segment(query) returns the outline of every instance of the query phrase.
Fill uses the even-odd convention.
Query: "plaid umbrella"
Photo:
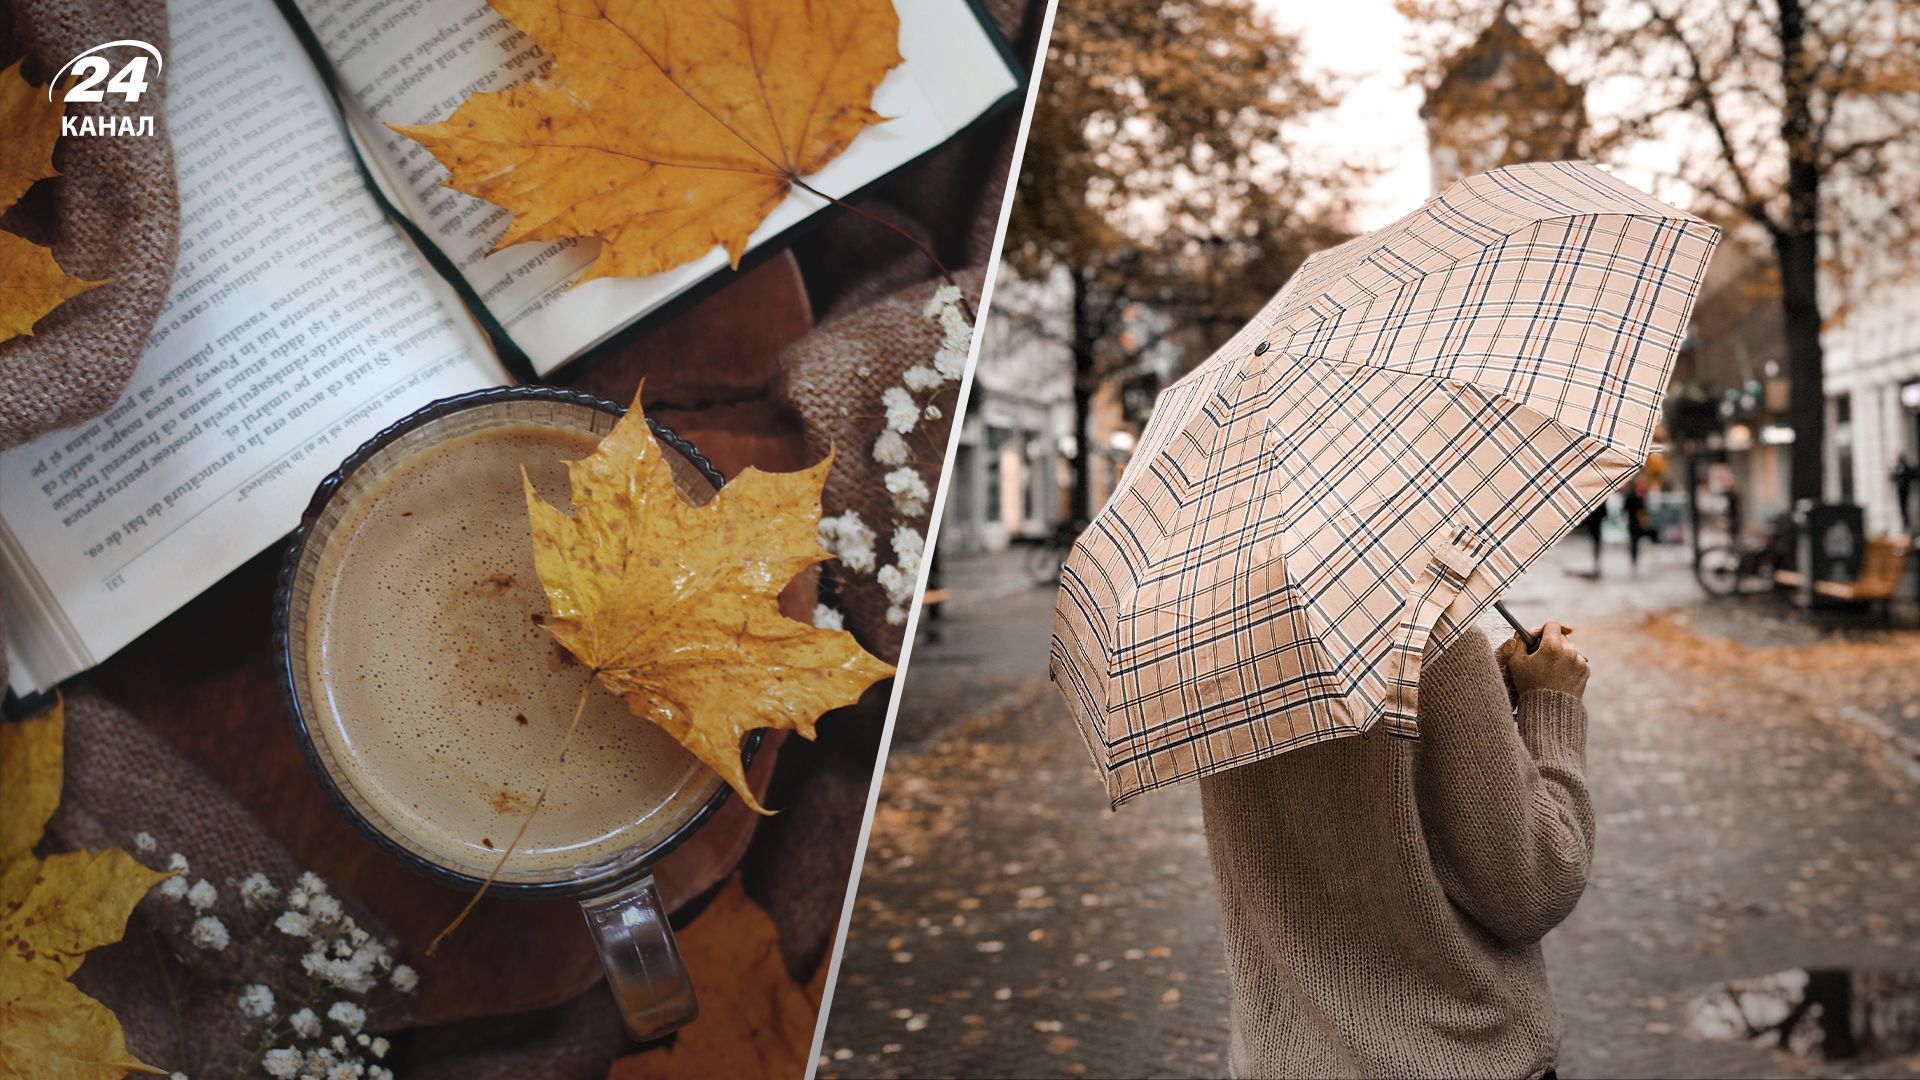
[[[1417,738],[1417,688],[1423,649],[1450,643],[1542,553],[1641,467],[1717,229],[1650,198],[1587,163],[1510,166],[1460,181],[1401,221],[1311,257],[1263,311],[1207,361],[1161,394],[1129,467],[1065,563],[1053,626],[1051,668],[1116,806],[1140,792],[1231,768],[1325,739],[1367,733],[1380,722],[1393,734]]]

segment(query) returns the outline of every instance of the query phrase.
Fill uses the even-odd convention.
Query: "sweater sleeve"
[[[1517,725],[1496,660],[1484,634],[1473,630],[1423,666],[1418,714],[1421,737],[1416,754],[1415,779],[1419,812],[1438,875],[1449,897],[1497,938],[1515,946],[1536,942],[1571,912],[1584,889],[1592,857],[1595,823],[1583,773],[1587,715],[1580,699],[1555,691],[1530,691],[1519,696]]]

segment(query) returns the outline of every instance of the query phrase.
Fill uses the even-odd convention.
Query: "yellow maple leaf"
[[[791,729],[811,740],[821,713],[856,701],[870,685],[893,674],[892,666],[868,654],[848,632],[822,629],[787,618],[778,608],[779,592],[800,571],[831,557],[818,542],[821,492],[833,455],[804,471],[776,475],[748,467],[702,506],[689,503],[675,488],[669,463],[646,423],[637,395],[632,407],[587,459],[568,463],[573,515],[546,503],[525,481],[536,568],[550,603],[549,631],[636,714],[657,724],[725,779],[751,808],[765,814],[746,783],[739,745],[748,731],[770,727]]]
[[[6,153],[0,156],[0,214],[12,206],[36,181],[57,175],[51,157],[59,134],[65,100],[49,100],[47,92],[24,81],[18,62],[0,72],[0,144],[6,145]],[[60,303],[105,282],[74,279],[58,267],[50,250],[8,233],[0,232],[0,342],[32,332],[32,326]]]
[[[779,948],[779,930],[767,913],[748,896],[736,873],[677,940],[689,970],[732,973],[731,977],[700,986],[702,1008],[696,1021],[677,1032],[671,1043],[614,1060],[607,1080],[643,1080],[697,1076],[790,1076],[805,1073],[828,964],[820,963],[811,984],[796,983],[788,973]]]
[[[555,59],[547,78],[498,92],[474,94],[442,123],[393,127],[428,148],[450,171],[448,185],[511,210],[515,217],[496,247],[571,237],[599,236],[604,246],[581,280],[662,272],[722,245],[736,269],[750,235],[796,183],[836,158],[867,125],[886,119],[871,108],[872,95],[888,71],[899,63],[899,19],[889,0],[724,0],[696,5],[659,0],[607,5],[594,0],[490,0],[493,6]]]
[[[91,949],[120,940],[133,907],[166,873],[145,868],[120,849],[55,854],[43,860],[31,854],[60,799],[64,713],[58,704],[47,716],[19,723],[0,723],[0,878],[0,1075],[58,1078],[120,1077],[129,1071],[161,1073],[130,1055],[114,1013],[67,982]]]

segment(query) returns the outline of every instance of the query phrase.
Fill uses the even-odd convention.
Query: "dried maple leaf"
[[[19,62],[0,72],[0,143],[5,143],[8,152],[0,158],[0,214],[12,206],[36,181],[57,175],[52,162],[53,147],[59,136],[65,101],[49,101],[45,91],[24,81]],[[0,232],[0,342],[31,332],[34,324],[59,304],[104,282],[79,280],[68,275],[55,263],[50,250],[8,233]]]
[[[868,654],[848,632],[820,629],[788,618],[779,611],[778,595],[795,574],[830,557],[817,541],[821,490],[833,456],[799,473],[774,474],[748,468],[699,507],[678,493],[664,451],[647,427],[637,395],[632,407],[587,459],[568,463],[573,514],[562,513],[525,483],[536,567],[551,604],[548,629],[637,715],[656,723],[722,776],[751,808],[766,814],[746,783],[739,745],[748,731],[768,727],[792,729],[810,740],[820,714],[855,701],[870,685],[893,674],[893,667]]]
[[[62,771],[63,712],[58,704],[46,717],[15,724],[0,724],[0,970],[0,1075],[48,1077],[119,1077],[130,1071],[161,1073],[129,1054],[114,1013],[67,982],[91,949],[120,940],[133,907],[166,873],[145,868],[120,849],[62,853],[40,859],[31,854],[59,800]]]
[[[750,235],[798,181],[835,159],[866,126],[884,119],[870,107],[873,93],[887,72],[899,63],[899,20],[889,0],[723,0],[699,5],[653,0],[609,6],[589,0],[490,0],[494,8],[554,58],[547,78],[499,92],[474,94],[444,122],[393,127],[428,148],[450,171],[448,185],[511,210],[515,217],[495,249],[523,242],[595,235],[605,242],[581,280],[660,273],[723,245],[736,269]]]
[[[643,1080],[697,1076],[790,1076],[805,1073],[828,964],[820,963],[810,984],[795,983],[781,957],[778,928],[764,910],[748,896],[736,873],[677,940],[689,970],[729,973],[699,987],[702,1007],[698,1019],[677,1032],[673,1040],[614,1061],[607,1080]]]

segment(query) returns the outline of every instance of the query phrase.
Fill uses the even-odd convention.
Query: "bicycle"
[[[1728,543],[1703,549],[1695,566],[1695,576],[1702,588],[1711,596],[1726,597],[1770,590],[1774,584],[1775,572],[1787,565],[1777,538],[1767,536],[1761,544],[1743,536]]]
[[[1059,583],[1064,562],[1079,534],[1085,527],[1085,522],[1062,522],[1053,529],[1049,535],[1032,543],[1024,558],[1025,568],[1036,585],[1055,586]]]

